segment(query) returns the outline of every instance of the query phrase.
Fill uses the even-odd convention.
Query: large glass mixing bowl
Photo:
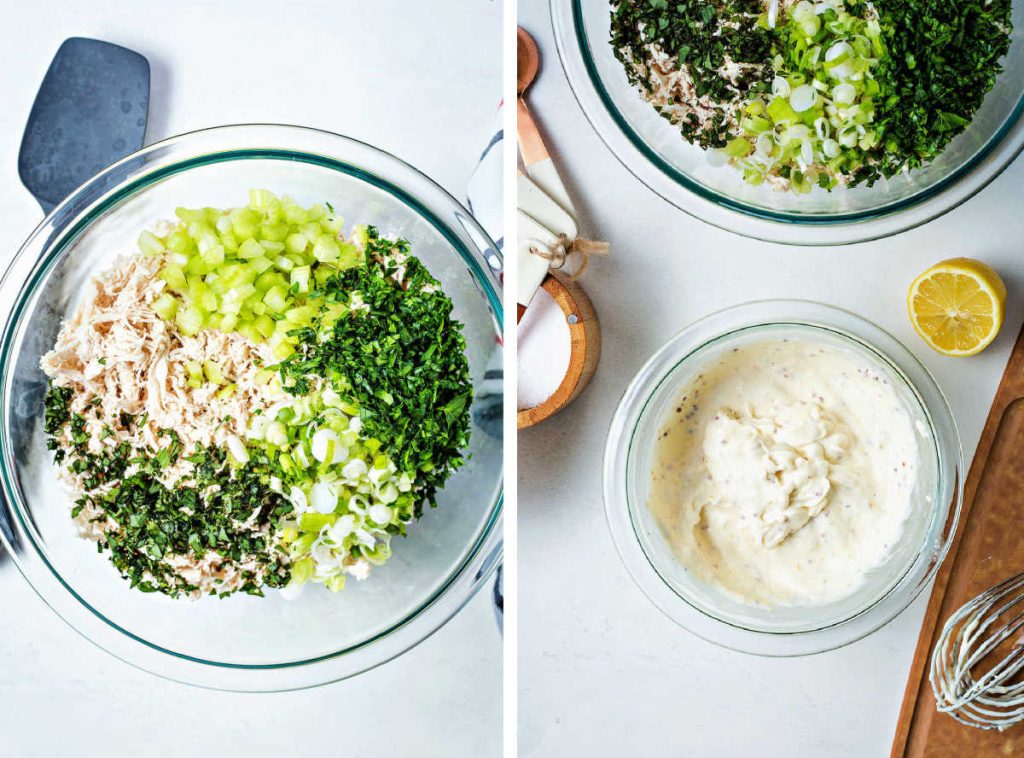
[[[499,291],[500,255],[485,233],[454,198],[409,165],[366,144],[325,132],[297,127],[248,125],[198,131],[155,144],[103,171],[57,207],[24,244],[0,284],[0,302],[13,305],[0,342],[0,490],[5,501],[0,512],[4,546],[38,594],[78,632],[123,660],[168,678],[213,688],[261,691],[307,687],[351,676],[399,655],[439,629],[485,583],[501,557],[502,447],[500,431],[475,403],[468,463],[453,476],[437,501],[395,546],[393,558],[364,582],[351,582],[340,595],[312,586],[293,601],[272,590],[265,599],[239,594],[226,599],[176,600],[131,589],[92,542],[79,538],[69,516],[70,496],[58,482],[41,426],[46,378],[39,368],[40,356],[54,345],[62,319],[69,317],[86,292],[88,280],[134,249],[138,233],[183,205],[227,207],[245,204],[249,188],[266,188],[306,204],[328,201],[352,223],[364,222],[407,239],[455,303],[454,316],[463,322],[473,380],[478,386],[501,341],[502,310]]]
[[[1011,11],[1014,30],[1003,70],[972,123],[937,158],[922,169],[868,186],[826,192],[816,189],[806,196],[745,184],[739,171],[710,165],[703,150],[686,142],[676,128],[663,119],[627,80],[622,64],[614,57],[610,39],[610,3],[606,0],[549,0],[558,52],[572,89],[588,120],[623,165],[648,187],[684,211],[718,227],[759,239],[792,244],[815,245],[843,244],[885,237],[927,222],[963,203],[993,180],[1024,148],[1024,2],[1015,2]]]

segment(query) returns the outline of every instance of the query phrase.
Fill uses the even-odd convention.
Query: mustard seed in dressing
[[[821,605],[850,595],[862,584],[868,571],[882,563],[900,535],[909,512],[918,463],[915,426],[907,406],[884,374],[862,357],[839,346],[798,339],[765,339],[717,356],[701,374],[679,390],[679,397],[656,439],[649,508],[683,565],[698,579],[747,604],[763,606]]]

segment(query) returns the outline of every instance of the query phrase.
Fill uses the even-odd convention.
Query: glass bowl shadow
[[[46,602],[84,637],[129,663],[170,679],[211,688],[252,691],[297,689],[350,677],[401,654],[437,630],[485,584],[501,556],[502,470],[501,423],[475,400],[469,458],[405,538],[396,538],[393,558],[364,582],[351,581],[340,595],[312,586],[290,602],[272,590],[265,599],[239,594],[223,599],[175,600],[130,589],[92,542],[79,538],[69,516],[70,496],[58,482],[41,426],[46,382],[38,360],[53,345],[61,325],[87,293],[89,280],[134,248],[139,232],[161,219],[172,218],[177,205],[228,207],[245,204],[249,188],[266,188],[306,204],[328,201],[352,223],[372,223],[384,233],[404,236],[454,301],[454,317],[463,322],[473,383],[479,385],[501,338],[500,255],[488,236],[455,199],[415,169],[383,151],[342,136],[311,129],[274,125],[239,125],[198,131],[155,144],[108,168],[72,194],[45,219],[20,250],[0,284],[0,301],[12,304],[0,344],[0,485],[3,497],[4,545],[27,580]]]

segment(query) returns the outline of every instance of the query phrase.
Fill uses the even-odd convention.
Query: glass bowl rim
[[[603,491],[606,520],[616,551],[636,585],[661,612],[685,629],[707,641],[734,651],[770,657],[793,657],[816,654],[851,644],[874,632],[901,614],[930,582],[943,561],[956,532],[962,504],[963,455],[957,425],[942,390],[922,362],[894,336],[872,322],[848,310],[810,300],[770,299],[745,302],[720,309],[692,322],[668,339],[638,370],[623,393],[610,424],[604,454]],[[633,517],[634,507],[630,502],[629,460],[637,427],[655,393],[671,373],[697,353],[727,337],[761,327],[777,326],[809,327],[830,332],[861,346],[894,371],[919,402],[933,434],[937,468],[935,513],[917,555],[883,593],[847,618],[813,629],[781,632],[752,629],[717,617],[685,597],[666,580],[644,548]],[[877,346],[873,338],[885,339],[902,351],[901,361]],[[871,339],[835,321],[845,319],[858,328],[873,334]],[[764,316],[759,310],[799,313],[794,316]],[[931,560],[926,560],[932,534],[937,541]],[[941,435],[950,435],[952,449],[943,449]],[[904,362],[917,377],[910,378]]]
[[[21,246],[0,278],[0,293],[12,295],[12,304],[0,335],[0,382],[5,396],[0,404],[0,428],[6,428],[12,341],[17,333],[27,327],[25,307],[52,268],[88,227],[110,209],[161,180],[199,167],[239,160],[274,159],[309,164],[349,175],[391,195],[434,228],[467,266],[485,298],[498,334],[503,332],[503,307],[492,278],[502,255],[495,244],[457,199],[419,170],[391,154],[362,141],[320,129],[281,124],[248,123],[219,126],[185,132],[151,144],[104,169],[70,194],[45,217]],[[473,543],[467,546],[448,575],[403,618],[363,640],[342,649],[305,659],[266,664],[211,661],[154,644],[107,618],[71,588],[40,547],[25,505],[17,494],[16,475],[7,434],[0,434],[0,505],[14,515],[14,538],[25,538],[32,546],[29,560],[39,559],[57,584],[44,590],[27,570],[23,557],[0,528],[0,543],[31,587],[57,615],[92,643],[133,665],[169,679],[214,689],[272,691],[316,686],[352,676],[387,662],[427,639],[467,604],[499,564],[501,555],[504,491],[500,478],[486,519]],[[296,686],[226,686],[175,675],[144,664],[98,640],[70,620],[70,608],[56,606],[71,601],[106,625],[107,629],[167,658],[215,670],[244,672],[305,671],[361,653],[426,618],[473,569],[477,569],[471,583],[457,602],[432,619],[432,628],[424,628],[407,644],[355,670],[310,678]],[[295,145],[304,140],[316,140],[341,153],[351,148],[385,162],[402,176],[402,186],[369,170],[324,153],[312,152]],[[463,226],[473,228],[467,243],[420,198],[428,191],[451,207]],[[14,271],[37,246],[41,248],[23,281],[13,281]],[[275,147],[227,147],[228,143],[251,138]],[[88,202],[80,209],[73,207],[84,198]],[[478,239],[488,246],[481,252]]]
[[[1024,149],[1024,89],[1010,116],[971,158],[930,186],[909,196],[869,210],[831,214],[803,215],[751,206],[715,191],[694,180],[659,156],[632,128],[616,107],[596,69],[587,32],[582,23],[583,0],[549,0],[549,7],[559,59],[574,96],[590,125],[618,161],[643,184],[674,206],[694,217],[724,230],[765,241],[797,245],[845,245],[885,238],[925,224],[954,209],[979,192],[998,177]],[[644,175],[644,168],[654,168],[657,177],[669,180],[674,187],[686,190],[682,195],[663,191]],[[628,145],[642,160],[634,163],[616,143],[620,135],[625,137]],[[989,160],[997,162],[986,176],[979,173]],[[600,123],[599,112],[597,105],[612,123]],[[972,176],[976,181],[966,189],[961,181]],[[912,217],[900,212],[913,210],[919,212]],[[581,78],[591,86],[585,89]],[[965,189],[957,195],[953,189]],[[575,69],[581,67],[582,77]]]

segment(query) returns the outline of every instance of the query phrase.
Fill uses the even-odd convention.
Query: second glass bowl
[[[603,0],[549,0],[559,55],[572,89],[589,121],[622,164],[647,186],[684,211],[714,225],[749,237],[790,244],[813,245],[843,244],[881,238],[923,224],[960,205],[992,181],[1024,149],[1024,3],[1014,2],[1012,10],[1013,33],[1009,52],[1003,62],[1003,70],[969,127],[937,158],[921,169],[867,186],[799,195],[745,184],[739,171],[710,165],[703,150],[686,142],[627,81],[623,65],[615,58],[610,41],[610,3]]]
[[[815,303],[795,301],[765,301],[731,308],[698,321],[669,341],[639,372],[627,390],[613,418],[605,453],[604,478],[606,514],[616,547],[637,584],[670,618],[701,637],[730,648],[763,655],[785,656],[815,653],[847,644],[874,631],[900,613],[930,581],[946,553],[958,518],[961,498],[960,477],[963,466],[958,432],[946,401],[929,373],[903,345],[878,327],[850,313]],[[716,356],[744,344],[769,339],[806,339],[842,348],[883,374],[891,382],[919,431],[920,469],[909,514],[899,542],[882,565],[870,571],[863,585],[854,594],[826,605],[765,609],[742,604],[694,578],[676,557],[647,506],[655,439],[680,389]]]

